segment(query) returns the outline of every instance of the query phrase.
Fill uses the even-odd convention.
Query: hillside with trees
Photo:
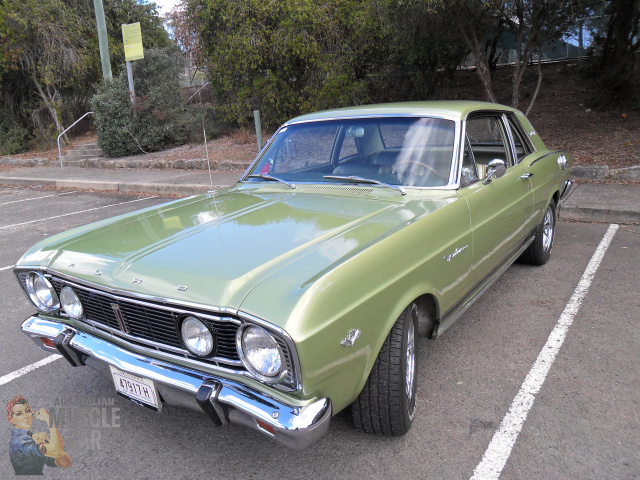
[[[201,118],[227,129],[250,124],[253,110],[260,110],[267,129],[293,116],[315,110],[370,103],[466,97],[455,81],[462,70],[472,75],[474,84],[481,88],[480,98],[510,104],[535,115],[548,83],[542,63],[550,44],[563,45],[587,56],[570,80],[576,84],[596,85],[591,96],[580,102],[584,111],[621,108],[630,113],[640,110],[636,66],[639,48],[640,3],[634,0],[570,0],[487,2],[479,0],[440,0],[414,3],[403,0],[358,1],[294,0],[283,2],[262,2],[258,0],[182,0],[171,15],[169,36],[154,4],[135,0],[103,0],[116,87],[105,85],[101,73],[92,0],[26,0],[18,2],[0,0],[0,102],[0,154],[14,153],[28,148],[50,145],[59,132],[94,105],[101,109],[100,96],[111,90],[116,103],[120,102],[117,117],[98,113],[98,132],[107,118],[128,128],[109,130],[132,144],[126,154],[165,148],[189,140],[189,124],[164,108],[160,97],[172,98],[174,113],[187,107],[186,100],[192,92],[182,92],[182,105],[178,99],[179,82],[160,80],[165,86],[162,96],[141,90],[130,107],[115,90],[128,88],[119,75],[124,65],[120,24],[140,22],[146,50],[175,44],[185,57],[193,58],[208,81]],[[142,63],[133,66],[146,75],[162,75],[183,70],[179,57],[175,68],[152,68]],[[509,39],[509,65],[500,67],[505,41]],[[176,127],[184,129],[172,137],[161,130]],[[153,133],[143,148],[141,139],[144,131]],[[102,142],[116,145],[118,137]]]

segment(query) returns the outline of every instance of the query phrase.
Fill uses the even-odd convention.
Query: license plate
[[[160,403],[158,400],[158,394],[153,380],[145,378],[126,372],[120,370],[110,365],[110,367],[116,391],[123,396],[132,400],[136,403],[149,407],[157,411],[160,409]]]

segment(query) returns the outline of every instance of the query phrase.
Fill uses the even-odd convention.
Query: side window
[[[517,160],[516,163],[518,163],[526,156],[533,152],[529,143],[524,135],[519,123],[516,118],[510,115],[509,118],[509,124],[515,147]]]
[[[461,185],[463,187],[468,185],[478,180],[479,178],[477,169],[470,143],[467,136],[465,143],[462,168]]]
[[[509,143],[504,124],[500,116],[479,116],[469,118],[466,123],[466,130],[480,178],[484,178],[484,171],[486,171],[486,166],[492,159],[499,159],[504,161],[507,167],[512,165]]]

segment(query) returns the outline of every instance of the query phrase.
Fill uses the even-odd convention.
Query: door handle
[[[534,174],[532,173],[527,172],[520,176],[521,179],[527,179],[531,178]]]

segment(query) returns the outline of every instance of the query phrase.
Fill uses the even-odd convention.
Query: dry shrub
[[[256,139],[256,135],[250,128],[246,127],[241,127],[231,133],[230,137],[234,143],[239,145],[243,145],[251,143],[255,143]]]

